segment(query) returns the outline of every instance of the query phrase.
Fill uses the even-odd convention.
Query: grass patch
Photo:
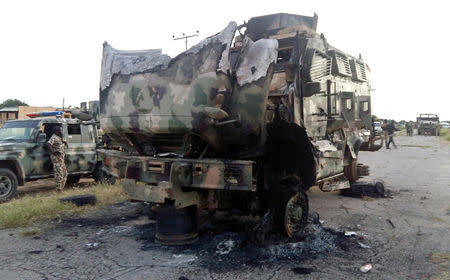
[[[120,185],[96,185],[86,188],[81,188],[67,189],[60,193],[50,193],[34,195],[26,195],[21,198],[12,200],[6,203],[0,204],[0,229],[21,227],[33,225],[38,222],[42,222],[52,220],[59,220],[68,217],[78,216],[93,208],[99,207],[121,201],[126,200],[127,196],[123,193]],[[94,193],[97,197],[97,203],[94,207],[90,205],[78,207],[71,203],[61,203],[58,199],[62,197],[77,195]]]
[[[450,142],[450,128],[441,128],[440,131],[440,137],[445,140]]]

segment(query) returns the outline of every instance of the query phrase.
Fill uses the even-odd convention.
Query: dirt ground
[[[0,279],[236,279],[450,279],[449,269],[450,243],[450,145],[441,142],[435,137],[417,136],[411,137],[401,136],[396,138],[398,149],[387,150],[383,148],[377,152],[360,152],[360,162],[370,166],[371,175],[363,181],[382,180],[392,192],[392,198],[366,199],[345,197],[335,193],[324,193],[315,188],[308,191],[310,202],[310,211],[319,213],[321,224],[311,223],[308,227],[310,235],[304,240],[293,242],[283,242],[282,238],[264,247],[259,247],[247,242],[241,230],[246,224],[224,227],[214,223],[195,245],[174,248],[158,245],[153,242],[154,222],[146,217],[149,207],[141,203],[124,202],[99,211],[85,218],[63,221],[49,228],[36,237],[23,237],[21,229],[0,231]],[[40,184],[40,191],[51,189],[52,180]],[[361,265],[372,264],[372,270],[364,274],[360,270]],[[345,236],[344,231],[354,231],[357,236]],[[21,190],[22,194],[32,191],[32,186]]]

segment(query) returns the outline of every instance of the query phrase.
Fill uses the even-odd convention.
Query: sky
[[[314,12],[318,14],[318,32],[324,34],[330,44],[354,56],[361,55],[371,68],[372,100],[372,112],[379,117],[400,120],[413,120],[421,113],[438,113],[441,120],[450,120],[450,91],[445,81],[450,78],[449,34],[450,18],[446,1],[431,0],[425,1],[349,1],[345,0],[283,1],[192,1],[143,1],[137,0],[117,1],[113,0],[83,1],[26,1],[17,0],[0,2],[0,102],[10,98],[22,100],[33,106],[62,106],[63,97],[66,105],[78,106],[81,101],[98,100],[102,45],[107,40],[114,48],[128,50],[161,48],[163,52],[173,57],[184,50],[184,40],[173,41],[172,35],[200,33],[188,41],[190,47],[201,39],[219,32],[232,20],[240,24],[254,16],[284,12],[312,16]]]

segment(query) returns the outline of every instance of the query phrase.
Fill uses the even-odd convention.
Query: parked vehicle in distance
[[[376,121],[372,124],[374,124],[374,130],[376,135],[381,135],[382,131],[383,131],[381,126],[381,122],[380,121]]]
[[[440,123],[441,127],[442,128],[450,128],[450,123],[446,122],[442,122]]]
[[[418,129],[418,135],[430,135],[439,136],[440,134],[440,126],[439,119],[438,115],[434,114],[419,114],[421,115],[417,117]]]

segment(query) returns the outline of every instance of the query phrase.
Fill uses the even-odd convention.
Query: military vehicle
[[[418,135],[432,135],[439,136],[440,134],[440,124],[438,115],[434,114],[420,114],[420,115],[417,119],[418,131]]]
[[[195,224],[195,209],[237,209],[242,212],[270,216],[292,237],[302,230],[307,220],[308,212],[308,200],[305,191],[315,184],[323,191],[330,191],[349,187],[349,181],[355,181],[368,171],[357,164],[357,156],[363,142],[368,141],[372,130],[369,68],[363,60],[345,53],[329,44],[324,36],[316,33],[318,15],[312,17],[289,14],[275,14],[252,18],[242,26],[232,22],[221,32],[204,40],[172,59],[159,49],[138,51],[119,51],[104,43],[100,87],[100,124],[103,131],[123,147],[123,151],[103,150],[104,172],[123,179],[123,188],[131,199],[158,203],[156,242],[170,245],[195,242],[196,234],[191,222]],[[184,232],[179,229],[181,223],[186,223]]]
[[[101,168],[102,163],[96,152],[97,144],[97,131],[95,122],[83,122],[77,119],[55,118],[31,118],[33,119],[15,120],[7,121],[0,130],[0,202],[10,200],[15,194],[18,186],[22,186],[27,182],[39,179],[53,177],[53,167],[46,144],[50,137],[55,126],[62,127],[64,140],[67,141],[66,157],[65,161],[68,172],[67,184],[74,184],[78,182],[81,177],[92,177],[97,181],[103,180],[103,174]]]

